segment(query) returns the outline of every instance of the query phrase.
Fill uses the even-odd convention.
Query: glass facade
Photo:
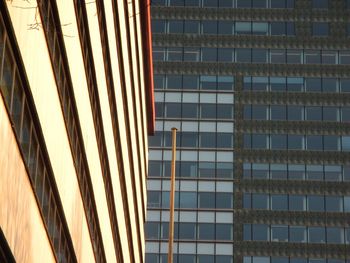
[[[349,223],[350,203],[350,86],[349,1],[309,0],[154,0],[152,4],[153,53],[156,112],[156,133],[149,138],[148,210],[146,228],[146,262],[167,263],[171,148],[171,127],[178,128],[177,146],[174,247],[174,263],[213,263],[350,263],[350,227]]]

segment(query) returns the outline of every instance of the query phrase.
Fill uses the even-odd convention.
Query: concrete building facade
[[[170,131],[173,126],[178,128],[177,182],[176,186],[174,263],[317,263],[349,262],[350,258],[350,154],[350,1],[346,0],[154,0],[152,8],[153,49],[156,112],[155,136],[150,138],[148,192],[148,208],[146,232],[146,262],[167,263],[167,240],[168,236],[171,145]]]
[[[38,1],[0,1],[0,207],[0,262],[143,262],[145,252],[143,228],[146,216],[146,179],[148,158],[147,153],[148,135],[153,133],[154,125],[153,90],[149,3],[145,1]]]

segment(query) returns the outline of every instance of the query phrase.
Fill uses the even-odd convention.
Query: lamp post
[[[170,200],[170,209],[169,228],[169,232],[168,253],[168,263],[173,263],[173,246],[174,226],[174,206],[175,186],[175,171],[176,151],[176,133],[177,129],[176,128],[172,128],[172,152],[171,173],[171,179]]]

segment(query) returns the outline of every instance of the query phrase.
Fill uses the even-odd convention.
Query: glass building
[[[350,259],[350,0],[154,0],[152,8],[153,52],[156,110],[156,131],[154,137],[150,137],[148,191],[148,209],[146,229],[146,263],[166,263],[167,259],[171,148],[171,127],[178,128],[177,175],[175,202],[175,226],[174,263],[347,263]]]

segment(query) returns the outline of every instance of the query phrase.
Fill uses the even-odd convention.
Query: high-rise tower
[[[156,0],[152,5],[153,47],[156,111],[156,136],[151,138],[149,151],[148,210],[146,233],[146,262],[166,263],[169,211],[169,184],[171,151],[170,129],[174,126],[178,128],[177,187],[176,197],[174,262],[183,263],[316,263],[343,263],[350,260],[350,69],[350,0]]]

